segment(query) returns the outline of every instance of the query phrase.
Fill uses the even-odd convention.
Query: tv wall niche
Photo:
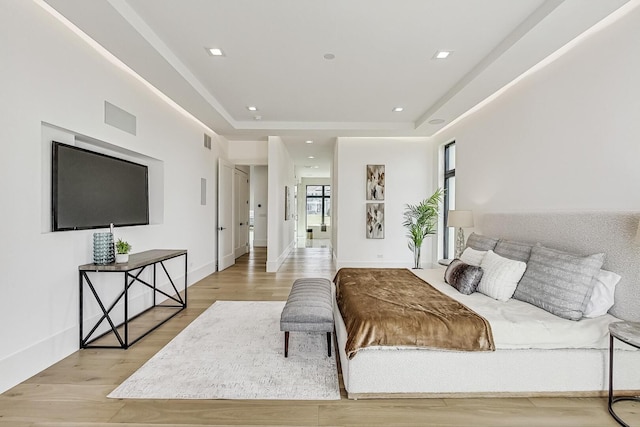
[[[52,141],[52,217],[53,231],[76,230],[107,227],[111,224],[118,226],[145,225],[149,223],[149,174],[147,166],[141,164],[54,141]]]

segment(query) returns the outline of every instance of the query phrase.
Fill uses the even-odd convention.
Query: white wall
[[[436,137],[438,146],[455,138],[457,155],[456,163],[457,208],[471,209],[478,213],[490,211],[538,211],[563,210],[640,211],[640,193],[636,185],[640,180],[640,79],[640,57],[638,49],[640,37],[640,7],[632,13],[580,43],[574,49],[539,71],[527,77],[485,107]]]
[[[289,187],[291,196],[293,198],[293,190],[296,183],[295,177],[294,164],[281,138],[275,137],[269,137],[268,146],[269,153],[268,182],[268,223],[267,272],[276,272],[295,244],[293,201],[291,199],[291,218],[285,221],[285,186]]]
[[[203,128],[163,102],[140,82],[112,64],[35,3],[21,2],[0,2],[0,27],[5,36],[0,44],[2,93],[0,104],[3,154],[0,158],[0,194],[2,198],[0,233],[5,244],[0,251],[2,277],[0,283],[4,302],[0,316],[0,393],[78,349],[78,265],[92,262],[92,230],[51,233],[43,228],[43,212],[49,211],[46,182],[50,178],[41,166],[48,162],[48,153],[42,148],[43,122],[156,159],[163,163],[163,210],[159,224],[117,229],[117,235],[131,242],[134,252],[155,248],[183,248],[189,251],[189,283],[214,271],[215,245],[215,164],[218,154],[203,147]],[[137,116],[137,137],[104,123],[104,103],[105,99]],[[200,206],[200,178],[207,179],[208,205]]]
[[[228,141],[229,153],[229,159],[233,164],[252,165],[266,165],[268,160],[268,145],[267,141],[237,141]]]
[[[338,247],[336,263],[338,268],[349,266],[354,267],[386,266],[391,267],[411,267],[413,263],[413,256],[407,245],[406,230],[402,225],[405,204],[414,204],[430,196],[438,188],[430,165],[434,163],[432,144],[425,138],[338,138],[335,163],[337,167],[337,202],[340,214],[333,218],[337,229],[336,247]],[[366,191],[366,164],[385,164],[385,239],[367,239],[365,235]],[[428,267],[434,261],[436,238],[428,238],[423,248],[422,255],[423,266]]]
[[[252,169],[251,180],[253,191],[253,201],[252,205],[254,210],[254,235],[253,245],[256,247],[267,247],[268,205],[268,166],[254,166]]]

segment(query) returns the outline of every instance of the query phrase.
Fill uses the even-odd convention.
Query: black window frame
[[[444,154],[443,158],[444,162],[443,168],[444,174],[444,199],[443,206],[444,210],[443,221],[444,226],[443,239],[443,257],[448,259],[451,247],[454,243],[450,238],[449,227],[446,226],[448,219],[448,212],[451,206],[450,185],[450,179],[455,177],[455,167],[451,169],[451,148],[455,146],[455,141],[447,143],[444,147]]]
[[[308,206],[307,199],[321,199],[321,226],[326,225],[325,220],[325,200],[329,199],[331,198],[330,191],[331,184],[307,184],[305,187],[305,221],[308,226]],[[308,186],[318,187],[322,187],[322,195],[309,195]],[[329,189],[327,192],[327,188]]]

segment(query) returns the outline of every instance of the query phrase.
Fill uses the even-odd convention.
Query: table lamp
[[[463,228],[474,227],[473,215],[473,211],[463,210],[450,210],[448,213],[447,227],[456,227],[455,258],[459,258],[461,255],[465,244],[465,240]]]

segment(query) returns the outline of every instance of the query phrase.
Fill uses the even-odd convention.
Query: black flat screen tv
[[[147,166],[54,141],[52,145],[52,222],[54,231],[87,229],[108,227],[111,223],[117,226],[149,225],[148,170]]]

